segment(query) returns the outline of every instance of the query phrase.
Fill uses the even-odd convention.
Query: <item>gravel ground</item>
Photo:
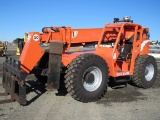
[[[160,68],[158,72],[158,78],[156,82],[152,88],[148,89],[143,89],[134,87],[128,84],[123,84],[115,86],[114,88],[108,87],[108,91],[106,95],[100,100],[96,102],[90,103],[82,103],[75,100],[68,94],[63,93],[59,93],[55,90],[56,91],[45,91],[45,85],[40,83],[31,76],[32,80],[27,80],[27,99],[31,102],[26,106],[21,106],[16,102],[9,103],[5,104],[0,104],[0,120],[43,120],[52,120],[50,119],[57,120],[95,120],[160,120],[160,78]],[[0,84],[0,91],[4,90]],[[2,64],[0,65],[0,71],[2,71]],[[0,58],[1,63],[5,58]],[[7,98],[0,96],[0,100],[1,99]],[[160,64],[158,63],[159,69]],[[1,84],[1,77],[0,79]],[[1,76],[1,72],[0,75]]]

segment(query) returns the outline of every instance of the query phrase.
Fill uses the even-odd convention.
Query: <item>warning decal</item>
[[[33,34],[33,39],[34,41],[38,41],[39,39],[39,35],[35,34],[34,36]]]

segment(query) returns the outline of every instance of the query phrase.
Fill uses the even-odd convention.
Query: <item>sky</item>
[[[136,23],[140,24],[144,27],[150,28],[150,32],[151,40],[152,41],[160,40],[160,0],[0,0],[0,41],[12,41],[17,38],[23,38],[24,33],[32,32],[36,31],[40,33],[43,27],[58,26],[69,26],[73,28],[103,28],[106,23],[113,22],[113,18],[118,18],[122,19],[125,16],[131,16],[131,19]]]

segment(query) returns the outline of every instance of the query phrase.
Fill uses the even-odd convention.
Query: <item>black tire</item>
[[[109,77],[108,74],[109,74],[108,67],[105,61],[101,57],[94,54],[84,54],[75,58],[67,67],[65,78],[65,85],[68,91],[74,99],[75,99],[82,102],[91,102],[96,101],[101,98],[103,97],[107,90],[107,84],[109,80],[108,77]],[[96,75],[101,77],[98,81],[98,79],[96,76]],[[93,88],[93,84],[95,85]],[[92,70],[92,74],[91,72]]]
[[[149,55],[141,55],[143,56],[139,56],[137,57],[134,69],[134,73],[132,78],[132,82],[135,86],[143,88],[147,88],[152,87],[155,81],[156,81],[157,73],[157,65],[156,61],[154,57]]]

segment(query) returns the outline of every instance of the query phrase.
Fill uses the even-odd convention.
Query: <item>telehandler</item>
[[[5,95],[11,94],[11,99],[2,101],[0,102],[18,101],[21,105],[25,105],[27,103],[26,94],[26,83],[25,79],[27,75],[34,74],[39,80],[43,81],[47,80],[47,89],[59,89],[60,85],[60,76],[65,73],[64,80],[65,86],[73,98],[79,101],[84,102],[91,102],[96,101],[104,96],[107,90],[107,84],[110,80],[114,80],[117,82],[125,82],[129,81],[138,87],[147,88],[151,87],[156,80],[157,72],[157,66],[155,58],[149,55],[149,46],[150,42],[149,37],[149,28],[144,28],[139,24],[132,23],[134,21],[129,19],[131,18],[127,16],[120,20],[115,17],[113,23],[109,23],[104,26],[104,28],[95,28],[77,29],[73,29],[70,27],[63,26],[61,27],[45,27],[42,29],[42,33],[38,32],[29,32],[24,46],[21,54],[18,59],[14,56],[7,56],[6,60],[3,64],[3,86],[5,89]],[[81,46],[94,45],[98,46],[93,50],[89,50],[74,52],[70,52],[70,47]],[[39,45],[42,43],[49,43],[49,49],[45,50]],[[126,77],[126,79],[121,79],[122,77]],[[17,91],[16,88],[20,88]]]

